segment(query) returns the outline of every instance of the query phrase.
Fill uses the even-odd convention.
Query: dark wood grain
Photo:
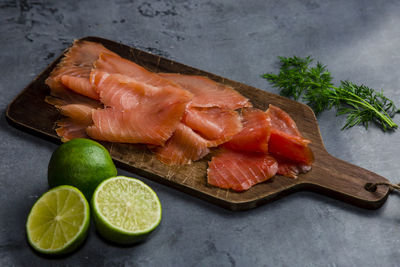
[[[379,187],[376,192],[370,192],[364,189],[365,182],[387,182],[386,179],[374,173],[331,156],[325,149],[314,113],[308,106],[271,93],[200,70],[112,41],[96,37],[86,37],[81,39],[102,43],[107,48],[136,63],[156,72],[171,72],[200,75],[206,76],[218,82],[232,86],[251,101],[255,107],[265,110],[269,104],[273,104],[288,112],[296,122],[303,135],[312,141],[311,147],[316,159],[310,172],[300,175],[298,179],[293,179],[277,176],[266,182],[257,185],[245,192],[239,193],[214,187],[207,184],[206,179],[207,162],[210,156],[190,165],[171,167],[159,162],[145,146],[119,143],[102,143],[109,149],[110,153],[119,166],[150,179],[173,187],[211,202],[233,210],[241,210],[253,208],[284,196],[290,193],[302,190],[309,190],[328,195],[358,206],[371,209],[379,208],[385,201],[389,191],[387,187]],[[17,96],[8,107],[6,115],[8,119],[12,124],[53,141],[60,142],[54,130],[55,122],[60,116],[57,110],[52,106],[44,102],[45,96],[49,94],[50,89],[45,85],[44,81],[63,55],[64,53],[50,65]]]

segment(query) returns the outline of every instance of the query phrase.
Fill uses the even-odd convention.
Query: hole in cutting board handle
[[[372,183],[366,183],[364,187],[365,189],[366,190],[370,192],[376,192],[377,188],[377,185]]]

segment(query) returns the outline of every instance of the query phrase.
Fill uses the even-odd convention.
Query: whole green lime
[[[60,145],[54,152],[50,160],[48,168],[48,182],[50,187],[54,187],[62,185],[70,185],[75,187],[82,191],[82,192],[89,201],[93,193],[97,186],[104,180],[117,175],[117,170],[108,151],[101,144],[89,139],[77,138]]]

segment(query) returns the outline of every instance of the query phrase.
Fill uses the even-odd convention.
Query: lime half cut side
[[[160,202],[155,192],[147,185],[138,179],[121,176],[117,176],[103,181],[97,188],[94,193],[92,200],[92,206],[95,225],[99,233],[106,239],[113,242],[121,244],[132,244],[143,240],[159,225],[162,215],[162,211]]]
[[[36,202],[29,213],[26,226],[28,241],[33,248],[39,252],[46,254],[65,254],[71,252],[79,246],[85,239],[88,232],[90,221],[90,210],[89,205],[85,197],[77,188],[70,186],[60,186],[50,190],[41,196]]]

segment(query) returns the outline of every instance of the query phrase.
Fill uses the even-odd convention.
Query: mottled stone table
[[[0,0],[0,107],[1,111],[0,146],[0,266],[82,265],[132,266],[398,266],[400,258],[400,194],[392,194],[382,208],[373,211],[360,209],[324,196],[306,192],[298,193],[256,209],[244,212],[231,212],[170,188],[142,179],[155,189],[163,205],[163,221],[156,233],[145,243],[130,247],[118,247],[101,240],[92,226],[89,238],[79,251],[63,259],[48,259],[35,254],[29,247],[25,238],[25,221],[32,204],[47,188],[47,163],[57,145],[16,129],[9,125],[5,118],[6,105],[74,39],[90,35],[112,39],[235,80],[276,93],[278,92],[259,76],[265,72],[278,71],[277,56],[310,55],[328,65],[337,82],[348,79],[377,88],[384,88],[385,94],[400,104],[400,3],[396,1],[314,1],[310,0],[284,1],[196,1],[192,0],[162,1],[131,1],[127,0],[105,1],[78,1]],[[328,151],[335,156],[375,172],[394,182],[400,182],[400,132],[384,133],[373,125],[367,131],[361,127],[340,131],[345,118],[335,116],[335,111],[328,111],[318,117],[321,130]],[[133,175],[125,171],[119,170],[120,174]]]

